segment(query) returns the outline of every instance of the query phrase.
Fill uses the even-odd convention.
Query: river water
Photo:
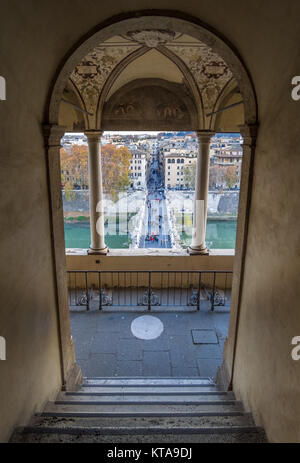
[[[236,220],[208,220],[207,225],[206,240],[208,248],[213,249],[231,249],[235,248],[236,230]],[[88,222],[77,222],[75,223],[65,223],[65,238],[66,248],[82,248],[87,249],[90,244],[90,226]],[[129,248],[129,238],[127,234],[119,235],[106,233],[105,239],[106,243],[109,248]],[[184,245],[187,246],[191,243],[191,236],[184,235],[182,239]]]

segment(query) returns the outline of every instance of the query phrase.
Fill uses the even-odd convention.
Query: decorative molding
[[[174,31],[158,29],[156,30],[150,30],[146,29],[144,30],[140,30],[132,31],[127,33],[127,37],[135,42],[140,44],[145,45],[150,48],[154,48],[161,44],[165,44],[174,40],[178,34]]]
[[[196,82],[202,97],[205,113],[211,112],[219,96],[223,89],[233,76],[228,66],[220,56],[213,52],[211,48],[204,44],[199,42],[198,46],[189,46],[173,44],[167,45],[170,50],[183,60],[186,65],[191,72]]]
[[[90,127],[95,127],[96,121],[96,109],[101,91],[107,79],[118,63],[135,50],[139,48],[139,45],[134,46],[129,46],[105,47],[105,44],[101,44],[93,49],[75,68],[71,74],[70,78],[79,91],[86,107],[87,111],[93,114],[88,116]]]

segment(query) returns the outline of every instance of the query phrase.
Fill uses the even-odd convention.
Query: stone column
[[[88,253],[91,254],[107,254],[108,250],[105,244],[104,235],[104,214],[103,195],[102,178],[101,155],[101,139],[102,131],[88,131],[84,133],[87,137],[88,143],[88,167],[89,175],[90,207],[90,219],[91,241],[90,247]]]
[[[194,205],[193,224],[192,241],[191,245],[188,249],[189,254],[193,255],[198,254],[207,255],[208,251],[206,247],[205,238],[206,231],[207,211],[208,190],[209,180],[209,171],[210,159],[209,155],[210,143],[211,138],[215,133],[204,129],[203,131],[197,131],[199,147],[197,159],[196,177],[195,188]]]
[[[58,338],[60,357],[60,364],[62,380],[62,389],[67,390],[74,390],[82,379],[81,369],[75,362],[75,353],[73,341],[71,336],[69,302],[68,304],[66,261],[65,252],[64,227],[63,208],[61,188],[61,174],[60,157],[61,139],[65,133],[66,127],[53,124],[43,126],[45,141],[49,198],[51,242],[54,277],[55,278],[56,306],[58,333]]]

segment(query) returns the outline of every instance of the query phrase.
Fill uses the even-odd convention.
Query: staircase
[[[61,392],[55,402],[49,402],[43,413],[34,416],[30,424],[24,428],[18,428],[11,438],[11,442],[68,442],[135,443],[200,443],[205,442],[248,443],[267,442],[263,429],[256,427],[250,415],[244,412],[241,402],[236,401],[233,393],[221,391],[209,378],[158,378],[129,377],[127,378],[86,378],[79,390],[72,392]]]

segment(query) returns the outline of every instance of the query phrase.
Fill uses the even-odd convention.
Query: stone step
[[[174,394],[196,394],[209,393],[216,394],[221,393],[222,395],[225,391],[220,391],[214,386],[159,386],[155,385],[149,386],[101,386],[96,385],[92,386],[83,386],[75,393],[77,394],[86,393],[103,395],[134,394],[159,394],[163,395]]]
[[[166,395],[144,394],[130,395],[132,394],[112,395],[102,395],[87,393],[66,393],[62,392],[58,396],[55,402],[57,404],[71,404],[75,403],[88,404],[108,404],[115,405],[124,403],[129,404],[183,404],[187,405],[189,404],[216,403],[229,404],[235,401],[234,395],[230,391],[229,393],[217,394],[205,393],[193,395],[189,394],[183,394],[179,395],[171,394]]]
[[[211,414],[219,415],[237,412],[242,414],[243,410],[241,402],[233,401],[229,401],[225,404],[218,402],[211,403],[207,402],[203,402],[200,404],[178,404],[168,405],[164,403],[158,404],[131,404],[118,402],[117,404],[97,404],[93,403],[85,404],[79,401],[68,404],[58,404],[50,401],[46,406],[42,416],[62,416],[66,417],[75,416],[87,417],[98,416],[197,416]]]
[[[83,386],[102,386],[118,386],[116,387],[125,386],[150,386],[154,385],[161,386],[186,386],[184,385],[193,386],[212,386],[215,384],[208,378],[196,378],[198,377],[184,378],[180,377],[180,378],[171,377],[167,378],[158,377],[154,378],[146,377],[133,377],[125,378],[120,377],[116,378],[83,378]]]
[[[244,413],[234,415],[213,415],[193,417],[180,416],[178,417],[163,417],[155,416],[151,417],[143,416],[124,417],[114,416],[108,416],[92,417],[88,418],[84,417],[56,417],[36,415],[32,420],[28,427],[36,427],[46,429],[58,428],[63,429],[75,428],[100,429],[131,429],[135,430],[140,429],[147,430],[161,428],[173,430],[177,428],[186,429],[198,429],[202,427],[206,428],[211,427],[235,427],[239,426],[248,427],[253,427],[254,423],[250,414]]]
[[[142,434],[129,434],[110,434],[106,435],[99,431],[88,433],[78,430],[74,433],[65,432],[61,430],[57,430],[57,432],[15,432],[10,442],[13,443],[103,443],[110,443],[114,444],[119,443],[156,443],[160,444],[167,443],[182,443],[186,444],[191,443],[262,443],[267,442],[263,429],[257,428],[252,428],[243,429],[243,427],[236,427],[231,429],[225,428],[204,428],[200,431],[195,433],[186,433],[174,435],[174,432],[168,433]]]

